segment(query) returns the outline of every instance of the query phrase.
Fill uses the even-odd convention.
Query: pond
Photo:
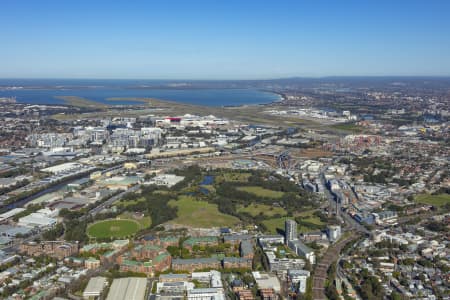
[[[213,184],[214,180],[214,176],[210,175],[206,175],[205,177],[204,175],[203,181],[199,184],[202,185],[209,185]]]
[[[214,176],[209,175],[205,175],[202,182],[200,184],[200,192],[206,195],[207,195],[211,192],[205,187],[204,186],[208,185],[212,185],[214,182]]]

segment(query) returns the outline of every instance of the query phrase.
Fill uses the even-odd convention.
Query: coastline
[[[17,97],[17,103],[33,105],[69,104],[81,107],[106,106],[122,105],[127,106],[139,105],[139,103],[119,103],[121,100],[130,102],[131,101],[144,103],[143,98],[165,99],[176,102],[197,105],[217,107],[233,107],[270,104],[282,101],[283,97],[281,93],[267,89],[247,88],[169,88],[146,92],[124,88],[113,89],[107,88],[83,90],[75,89],[60,89],[56,88],[45,92],[34,90],[24,90],[13,92],[0,92],[0,97],[9,97],[13,96]]]
[[[234,105],[212,106],[186,102],[188,101],[167,100],[159,98],[141,97],[120,97],[122,96],[108,97],[105,94],[104,102],[93,100],[88,97],[70,96],[54,96],[54,98],[64,101],[63,105],[86,109],[88,110],[78,111],[72,114],[65,114],[53,115],[52,118],[59,119],[71,119],[76,118],[85,119],[89,118],[94,119],[105,117],[110,117],[119,115],[123,116],[136,117],[145,114],[152,114],[156,110],[165,115],[176,115],[181,116],[187,114],[210,115],[251,124],[255,124],[268,125],[280,127],[291,127],[297,125],[318,125],[313,122],[296,118],[269,115],[264,113],[265,108],[270,107],[275,107],[285,100],[286,96],[282,92],[266,89],[248,89],[263,93],[269,93],[272,95],[268,102]],[[132,104],[124,104],[104,103],[107,102],[119,102],[121,101],[136,102]],[[237,93],[237,97],[242,96]]]
[[[260,89],[260,91],[265,92],[266,92],[278,95],[279,96],[279,100],[274,101],[271,103],[279,103],[286,100],[287,99],[286,94],[285,94],[281,92],[272,90]]]

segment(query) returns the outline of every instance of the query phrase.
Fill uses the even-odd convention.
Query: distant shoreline
[[[162,99],[180,103],[214,107],[236,107],[254,105],[269,105],[283,100],[284,96],[282,93],[266,89],[248,88],[177,88],[151,89],[147,90],[143,89],[115,88],[92,88],[88,89],[84,88],[69,89],[56,87],[52,89],[28,89],[28,88],[8,90],[0,90],[0,97],[15,97],[18,103],[28,104],[49,105],[69,105],[75,101],[66,101],[68,99],[83,99],[86,101],[76,101],[79,104],[83,102],[91,107],[96,103],[100,106],[138,106],[144,102],[140,99]]]

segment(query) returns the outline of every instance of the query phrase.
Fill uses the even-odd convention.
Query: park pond
[[[205,175],[203,178],[202,182],[200,184],[200,192],[201,192],[206,195],[208,195],[210,191],[209,190],[207,187],[207,186],[211,186],[214,182],[214,176],[210,175]]]

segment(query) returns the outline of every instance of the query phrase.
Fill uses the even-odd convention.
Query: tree
[[[58,223],[52,228],[46,231],[42,234],[43,239],[45,240],[49,240],[51,241],[56,240],[63,235],[64,231],[64,226],[62,223]]]

